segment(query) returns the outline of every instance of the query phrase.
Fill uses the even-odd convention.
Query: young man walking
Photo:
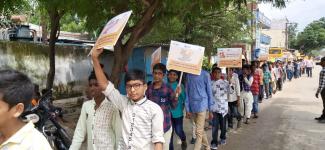
[[[322,115],[319,117],[315,118],[315,119],[320,121],[318,122],[325,123],[325,57],[321,58],[320,66],[321,65],[322,67],[322,71],[321,69],[319,80],[319,84],[316,94],[316,98],[320,97],[319,96],[320,93],[321,95],[321,96],[323,103],[323,108]]]
[[[166,67],[163,63],[159,63],[154,65],[153,70],[153,82],[149,85],[147,90],[146,93],[147,98],[160,106],[163,111],[164,115],[164,123],[163,121],[164,127],[164,133],[165,143],[163,147],[164,150],[168,150],[170,145],[170,141],[172,133],[172,121],[171,110],[177,107],[177,101],[178,101],[172,88],[163,81],[163,79],[166,74]],[[180,88],[176,87],[176,93],[179,93]]]
[[[119,110],[122,114],[122,137],[120,141],[117,149],[120,150],[163,150],[164,136],[164,127],[163,129],[164,117],[163,112],[159,105],[147,99],[145,95],[145,91],[147,90],[147,85],[145,81],[145,75],[143,71],[137,70],[127,71],[125,78],[125,84],[127,96],[122,95],[106,77],[100,65],[99,60],[99,56],[103,51],[103,49],[93,49],[92,56],[93,64],[97,80],[100,87],[104,94]]]
[[[188,74],[186,80],[186,94],[185,105],[187,114],[187,118],[189,118],[193,117],[196,127],[196,139],[194,147],[194,150],[200,150],[202,145],[206,146],[205,147],[205,150],[210,150],[210,148],[206,133],[204,130],[205,121],[207,110],[211,111],[210,110],[214,103],[213,98],[211,87],[211,82],[210,75],[207,71],[203,70],[202,70],[200,75],[198,75]]]
[[[229,82],[223,79],[221,79],[221,69],[217,67],[212,70],[212,74],[213,74],[216,80],[212,82],[212,92],[214,97],[215,103],[216,104],[212,107],[213,119],[212,135],[211,148],[212,150],[216,150],[218,148],[218,144],[225,145],[226,143],[226,128],[227,130],[226,123],[226,116],[228,112],[228,102],[227,100],[229,96]],[[220,142],[219,144],[218,139],[219,133],[218,135],[219,127],[221,131],[220,138]]]
[[[240,109],[238,109],[242,103],[240,100],[240,84],[238,76],[235,72],[234,74],[234,69],[232,68],[228,68],[227,71],[227,76],[229,83],[229,95],[228,104],[229,108],[228,117],[228,126],[229,128],[233,128],[233,118],[236,118],[237,120],[237,128],[240,128],[241,126],[241,115],[238,110]]]

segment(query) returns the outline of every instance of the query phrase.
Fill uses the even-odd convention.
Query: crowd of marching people
[[[273,63],[254,61],[248,64],[244,60],[242,68],[222,68],[215,64],[211,67],[211,73],[203,69],[199,75],[187,74],[183,81],[179,81],[182,75],[176,70],[167,70],[163,63],[154,64],[152,74],[154,79],[150,82],[146,82],[144,72],[140,70],[131,70],[126,73],[124,80],[127,94],[123,95],[117,90],[100,64],[99,57],[103,49],[93,50],[92,59],[94,68],[88,79],[87,93],[88,101],[84,102],[74,134],[70,150],[79,150],[85,141],[88,150],[105,150],[109,149],[130,150],[174,150],[174,137],[179,137],[182,150],[187,149],[189,142],[194,145],[194,150],[198,150],[202,147],[207,150],[218,149],[218,145],[225,145],[228,131],[234,128],[242,128],[242,123],[250,124],[251,120],[259,118],[259,104],[272,98],[272,96],[283,89],[283,84],[306,73],[308,77],[312,77],[313,64],[312,60],[287,62],[277,61]],[[6,70],[0,72],[0,106],[11,110],[4,116],[13,116],[10,118],[4,117],[7,126],[1,125],[1,142],[12,135],[6,132],[8,127],[12,126],[15,134],[33,138],[27,138],[16,144],[5,142],[0,145],[2,148],[25,146],[34,146],[30,140],[35,137],[42,143],[38,144],[46,149],[51,149],[43,136],[35,130],[32,123],[25,124],[18,120],[20,115],[26,109],[25,104],[27,105],[32,97],[33,87],[28,77],[16,71]],[[185,117],[190,120],[193,130],[190,141],[184,131],[184,123]],[[23,101],[14,101],[7,95],[16,91],[15,95],[21,95]],[[211,126],[211,132],[206,132],[206,126]],[[207,134],[211,134],[212,139],[209,140]],[[27,130],[31,131],[28,135],[24,134]]]
[[[194,149],[199,150],[202,146],[206,149],[217,149],[218,145],[222,145],[226,144],[226,140],[227,132],[235,127],[241,129],[242,123],[250,124],[251,119],[257,119],[259,116],[259,104],[266,100],[269,100],[277,91],[281,91],[286,80],[292,81],[292,77],[298,78],[306,72],[311,77],[312,62],[301,61],[285,62],[279,61],[273,62],[264,62],[254,61],[249,64],[244,61],[242,68],[224,68],[218,67],[218,63],[213,65],[210,72],[202,70],[200,75],[187,74],[184,80],[180,82],[180,72],[173,70],[166,70],[166,66],[161,63],[153,65],[153,81],[145,82],[145,74],[139,70],[132,70],[127,72],[125,78],[125,84],[127,95],[122,95],[114,86],[102,69],[99,62],[98,57],[102,52],[102,50],[96,50],[92,55],[94,70],[89,78],[89,91],[92,101],[84,103],[74,136],[70,150],[80,149],[82,143],[88,136],[88,149],[104,149],[109,146],[112,149],[156,149],[173,150],[175,144],[173,139],[176,137],[180,140],[181,148],[186,150],[189,142],[194,145]],[[185,118],[190,119],[192,124],[193,129],[191,141],[186,135],[183,127]],[[209,141],[207,134],[211,134],[213,138]],[[213,129],[208,133],[205,131],[210,128]],[[118,127],[118,123],[123,124]]]

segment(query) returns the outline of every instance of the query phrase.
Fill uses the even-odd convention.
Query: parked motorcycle
[[[51,102],[52,96],[52,92],[53,91],[49,90],[41,97],[37,105],[33,107],[22,115],[23,119],[24,120],[28,122],[28,121],[32,121],[35,125],[35,126],[47,139],[51,146],[54,150],[68,150],[71,144],[71,139],[64,128],[58,123],[58,117],[62,117],[62,109],[57,107],[53,106]]]

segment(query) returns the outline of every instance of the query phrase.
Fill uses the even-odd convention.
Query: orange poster
[[[241,68],[242,66],[242,48],[218,48],[218,52],[219,62],[218,66],[221,67],[237,68]]]
[[[119,38],[119,37],[127,23],[132,11],[128,11],[128,12],[123,13],[116,16],[109,21],[105,26],[95,44],[94,48],[97,49],[104,48],[113,49],[114,47],[114,46]]]

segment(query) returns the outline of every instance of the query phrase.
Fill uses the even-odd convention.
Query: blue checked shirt
[[[318,93],[319,93],[324,89],[325,85],[325,68],[324,66],[320,73],[319,82],[319,86],[317,92]]]

